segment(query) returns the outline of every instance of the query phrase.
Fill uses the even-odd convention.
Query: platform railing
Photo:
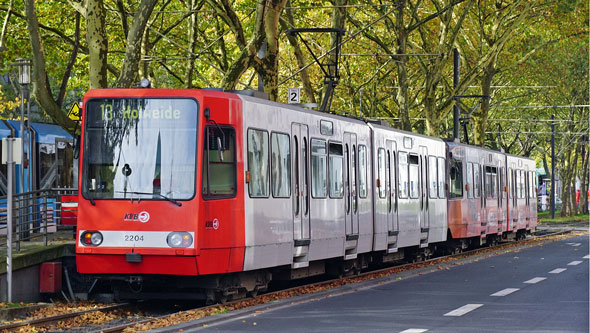
[[[77,214],[77,202],[67,199],[77,196],[77,189],[69,188],[53,188],[51,189],[41,190],[16,194],[13,194],[13,219],[12,217],[14,251],[20,252],[22,242],[42,241],[46,247],[52,240],[51,235],[55,233],[59,230],[68,229],[75,230]],[[8,220],[7,213],[8,201],[6,195],[0,198],[0,248],[7,248],[7,243]]]

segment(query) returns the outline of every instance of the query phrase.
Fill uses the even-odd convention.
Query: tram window
[[[398,182],[398,192],[399,198],[408,198],[408,154],[405,152],[398,152],[398,173],[399,177]]]
[[[473,168],[473,163],[469,162],[467,164],[467,184],[469,189],[467,191],[467,197],[469,198],[473,198],[474,190]]]
[[[299,215],[300,208],[299,191],[300,191],[299,184],[300,177],[299,172],[300,168],[299,151],[299,144],[297,135],[293,135],[293,155],[294,153],[293,164],[294,168],[293,173],[294,173],[293,178],[294,193],[293,198],[293,204],[294,208],[295,216]]]
[[[250,180],[248,184],[248,189],[250,197],[269,197],[269,161],[268,163],[269,150],[268,133],[265,131],[252,129],[248,129],[248,170],[250,174]]]
[[[501,196],[502,199],[506,199],[506,192],[504,191],[505,185],[505,168],[503,167],[500,168],[499,183],[499,189]]]
[[[385,198],[386,196],[386,180],[385,159],[385,149],[379,147],[378,152],[378,177],[380,185],[378,189],[380,199],[381,198]]]
[[[309,207],[308,180],[308,157],[307,138],[305,137],[303,138],[302,147],[302,154],[303,162],[304,166],[302,170],[303,185],[304,187],[303,191],[304,195],[304,215],[308,214]]]
[[[537,196],[537,191],[535,191],[535,190],[537,186],[535,182],[535,172],[533,171],[531,171],[531,198],[536,198]]]
[[[462,161],[453,159],[450,159],[450,184],[449,199],[459,199],[463,198],[463,172]]]
[[[386,170],[386,184],[387,206],[387,211],[391,213],[392,207],[392,197],[390,194],[392,189],[391,168],[391,154],[389,150],[387,151]]]
[[[474,197],[476,198],[480,198],[481,194],[482,182],[481,171],[481,167],[478,163],[474,163],[473,167],[474,171],[474,184],[475,182],[474,191]]]
[[[513,172],[511,168],[508,168],[507,175],[507,182],[508,192],[508,196],[511,200],[513,197]]]
[[[330,198],[343,198],[343,149],[341,144],[329,143],[329,168],[330,172],[329,176],[330,188]]]
[[[419,160],[418,156],[414,155],[409,155],[409,184],[410,198],[416,199],[420,197],[420,181],[419,164]]]
[[[344,154],[344,160],[346,165],[346,169],[347,173],[345,175],[345,182],[350,182],[348,181],[352,178],[351,176],[352,172],[350,164],[350,157],[349,148],[348,144],[345,144],[344,149],[345,149]],[[352,182],[351,181],[348,185],[348,193],[346,194],[345,201],[345,208],[347,213],[351,212],[350,211],[350,194],[348,194],[352,192],[351,187]]]
[[[363,198],[367,198],[367,171],[366,164],[367,166],[366,160],[367,162],[366,155],[366,146],[362,145],[359,145],[358,148],[359,171],[359,197]]]
[[[45,189],[52,188],[56,178],[57,172],[57,167],[55,155],[55,144],[38,143],[39,174],[38,179],[39,179],[38,188],[41,189]]]
[[[311,158],[312,188],[312,196],[315,198],[325,198],[327,195],[326,183],[327,179],[326,166],[327,168],[327,160],[326,141],[317,139],[311,139]]]
[[[497,168],[495,167],[485,166],[485,189],[486,197],[489,198],[497,198]]]
[[[429,185],[429,194],[430,198],[435,199],[437,198],[437,162],[436,157],[432,156],[428,156],[429,171],[429,177],[428,181]]]
[[[357,187],[357,164],[356,151],[356,147],[354,144],[351,151],[352,152],[351,156],[352,158],[351,181],[351,185],[350,185],[352,197],[353,213],[356,213],[358,209],[358,199],[356,185]]]
[[[203,169],[202,193],[205,198],[210,199],[233,197],[236,193],[236,159],[235,136],[235,130],[229,127],[207,126],[205,130]]]
[[[445,164],[445,160],[442,158],[438,158],[438,184],[439,182],[438,191],[438,196],[441,200],[442,199],[446,198],[446,185],[445,187],[446,181],[445,176],[446,174],[445,169],[446,165]]]
[[[70,188],[77,187],[77,184],[74,184],[74,148],[72,142],[60,141],[56,141],[57,152],[57,176],[55,182],[53,186],[64,188]]]
[[[7,164],[0,164],[0,196],[6,196],[7,194]],[[1,144],[0,146],[0,155],[1,153]]]
[[[271,134],[271,180],[273,197],[279,197],[281,198],[290,197],[291,193],[291,167],[290,144],[290,139],[288,134],[274,133]]]

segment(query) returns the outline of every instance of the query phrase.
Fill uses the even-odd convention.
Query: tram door
[[[390,238],[397,235],[399,231],[398,216],[398,208],[396,192],[397,190],[396,179],[397,181],[396,170],[397,163],[395,158],[397,149],[396,141],[386,140],[386,166],[385,166],[387,174],[386,179],[387,211],[388,235]],[[393,244],[397,241],[397,237],[391,240]]]
[[[308,245],[310,237],[310,224],[309,207],[310,203],[309,196],[309,153],[308,149],[309,145],[308,130],[307,125],[294,123],[292,125],[292,142],[293,156],[292,161],[293,205],[293,235],[296,246],[301,245]]]
[[[348,240],[358,239],[359,229],[358,203],[357,182],[357,158],[356,154],[357,148],[357,139],[356,134],[345,132],[344,135],[344,177],[345,181],[344,185],[345,203],[345,229],[347,241]]]
[[[426,233],[426,238],[428,233],[429,225],[429,207],[428,184],[427,178],[428,172],[428,149],[424,146],[420,146],[420,157],[419,161],[420,165],[420,194],[421,198],[420,203],[421,208],[420,225],[422,233]]]

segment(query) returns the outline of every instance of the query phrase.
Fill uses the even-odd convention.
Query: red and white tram
[[[532,160],[406,132],[358,120],[276,103],[246,94],[194,89],[102,89],[89,91],[84,97],[78,230],[76,253],[77,268],[80,273],[111,281],[120,298],[131,297],[133,292],[142,291],[135,297],[182,297],[216,299],[236,298],[265,289],[271,279],[292,279],[330,272],[339,274],[357,271],[370,264],[428,255],[437,249],[459,248],[523,234],[536,226]]]

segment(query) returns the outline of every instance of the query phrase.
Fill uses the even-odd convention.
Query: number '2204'
[[[125,235],[125,241],[132,242],[144,241],[144,237],[141,235]]]

